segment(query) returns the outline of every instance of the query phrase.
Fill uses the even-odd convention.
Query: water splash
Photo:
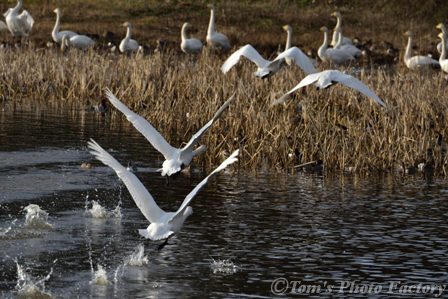
[[[90,202],[93,204],[91,209],[88,208],[89,205],[87,200],[86,205],[86,210],[84,214],[84,217],[101,219],[114,218],[122,218],[121,209],[120,203],[112,212],[108,212],[104,207],[100,205],[97,201],[94,200]]]
[[[93,272],[93,277],[91,281],[88,283],[91,285],[107,285],[111,284],[107,277],[107,273],[100,264],[98,266],[97,270]]]
[[[147,265],[149,261],[147,255],[144,255],[144,248],[143,244],[139,244],[133,253],[125,259],[125,265],[131,266],[135,266],[137,267]]]
[[[216,260],[211,257],[212,261],[210,263],[211,268],[216,275],[216,273],[233,274],[241,270],[241,267],[235,264],[231,259],[217,260]]]
[[[26,228],[37,229],[50,229],[54,227],[46,221],[48,221],[48,213],[41,209],[38,205],[34,204],[31,204],[24,208],[26,212],[25,226]]]
[[[0,228],[0,239],[5,238],[7,233],[10,231],[11,231],[12,227],[14,226],[18,219],[16,219],[12,221],[11,225],[10,225],[6,228]]]
[[[46,277],[40,278],[33,277],[31,274],[27,273],[27,269],[20,265],[16,259],[15,260],[17,267],[17,274],[18,278],[17,283],[15,289],[18,298],[53,298],[53,296],[45,291],[45,282],[49,280],[51,275],[53,271],[52,267],[50,271]],[[57,260],[53,261],[56,262]]]

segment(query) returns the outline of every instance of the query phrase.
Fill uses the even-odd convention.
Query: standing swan
[[[328,31],[327,27],[323,27],[319,29],[321,30],[320,31],[324,32],[324,41],[322,45],[318,50],[318,55],[324,63],[325,62],[332,62],[340,64],[350,60],[354,60],[355,58],[351,55],[339,49],[332,48],[328,49],[327,49],[329,41],[328,32]]]
[[[227,37],[223,34],[216,32],[215,31],[215,8],[213,4],[209,4],[207,5],[211,10],[211,15],[206,39],[207,43],[214,47],[219,49],[220,50],[224,50],[232,48]]]
[[[335,30],[339,28],[342,30],[342,26],[341,25],[342,21],[342,17],[340,13],[338,12],[334,12],[330,15],[337,18],[337,23],[334,29]],[[339,33],[336,31],[334,31],[332,40],[331,44],[334,48],[338,42],[339,38]],[[342,37],[342,45],[353,45],[353,43],[350,39],[346,37]]]
[[[17,0],[18,3],[16,7],[8,9],[4,15],[6,19],[6,23],[11,34],[17,37],[25,37],[29,35],[23,30],[31,31],[34,21],[31,15],[25,10],[19,15],[18,13],[22,6],[22,0]]]
[[[60,25],[61,13],[59,8],[57,8],[53,11],[55,12],[57,16],[55,26],[52,32],[52,37],[55,42],[59,44],[61,44],[62,38],[65,34],[68,38],[70,38],[79,34],[72,31],[59,31]]]
[[[79,49],[86,49],[87,47],[95,45],[95,43],[90,37],[83,35],[77,35],[70,38],[69,37],[68,35],[64,35],[62,38],[61,47],[61,51],[64,52],[66,51],[68,47],[73,46]]]
[[[106,90],[106,95],[112,105],[126,115],[127,119],[131,122],[138,131],[144,135],[153,146],[156,149],[164,155],[165,160],[162,166],[162,176],[167,176],[167,184],[169,184],[169,176],[174,175],[174,177],[184,168],[190,164],[194,156],[202,152],[206,151],[206,147],[203,145],[195,150],[194,148],[199,139],[202,135],[223,113],[233,99],[235,94],[233,94],[229,100],[227,100],[210,121],[193,136],[185,147],[180,149],[172,147],[152,125],[144,119],[129,109],[120,101],[115,97],[109,89]]]
[[[188,39],[186,34],[187,28],[191,27],[189,23],[185,23],[182,27],[181,34],[181,40],[182,38],[181,47],[182,51],[187,54],[197,54],[201,52],[203,46],[201,41],[197,39],[194,38]]]
[[[214,176],[229,165],[237,161],[239,150],[236,151],[208,176],[202,181],[187,195],[182,204],[176,212],[165,212],[158,206],[149,192],[137,177],[130,171],[129,171],[92,139],[88,142],[88,146],[91,150],[90,153],[94,155],[99,160],[113,169],[126,186],[134,201],[142,213],[151,224],[145,229],[139,229],[139,233],[144,237],[153,240],[165,240],[162,244],[157,247],[160,251],[167,243],[169,238],[180,231],[187,217],[193,213],[193,209],[189,206],[192,200],[199,190]]]
[[[439,65],[438,61],[426,56],[415,56],[411,57],[413,35],[410,30],[403,34],[408,37],[408,43],[405,54],[404,59],[405,62],[408,68],[412,70],[424,69],[430,67],[432,64]]]
[[[448,73],[448,59],[446,58],[447,44],[447,36],[445,33],[441,32],[442,33],[439,33],[438,37],[440,37],[442,41],[441,44],[442,49],[441,54],[439,60],[440,65],[443,71],[446,71],[444,72]]]
[[[358,58],[363,55],[362,54],[361,50],[359,49],[355,46],[346,44],[344,46],[342,43],[342,30],[339,28],[338,28],[334,30],[338,32],[338,39],[339,37],[338,43],[333,48],[341,50],[351,55],[355,58]]]
[[[442,33],[447,34],[448,34],[448,33],[444,24],[443,23],[439,23],[436,27],[436,28],[441,29]],[[442,43],[440,43],[442,42],[438,43],[437,48],[438,52],[441,53],[442,53]],[[447,46],[445,47],[448,47],[448,44],[446,44]]]
[[[132,25],[128,22],[126,22],[122,24],[122,27],[127,27],[127,32],[126,36],[121,42],[119,46],[119,50],[123,53],[128,54],[137,51],[139,44],[138,46],[138,42],[132,39],[131,38],[131,31]]]

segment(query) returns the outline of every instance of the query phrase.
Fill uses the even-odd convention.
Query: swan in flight
[[[239,150],[236,151],[193,189],[186,197],[182,204],[176,212],[165,212],[158,206],[149,192],[137,177],[130,171],[129,171],[92,139],[88,142],[88,146],[91,150],[90,152],[99,160],[113,169],[117,174],[119,178],[123,181],[138,207],[142,213],[151,224],[145,229],[139,229],[139,233],[144,237],[153,240],[165,240],[158,248],[160,251],[167,243],[169,238],[180,231],[186,218],[193,213],[193,209],[189,206],[193,198],[204,185],[214,176],[229,165],[237,161]]]
[[[339,35],[341,35],[342,37],[342,45],[353,45],[353,42],[348,38],[342,36],[342,26],[341,25],[342,21],[342,17],[340,13],[338,12],[334,12],[330,15],[337,18],[337,23],[334,29],[336,31],[334,31],[332,40],[331,44],[334,48],[336,46],[339,40]],[[338,32],[337,29],[341,29],[341,33]]]
[[[126,22],[122,24],[122,27],[127,27],[127,32],[126,36],[121,42],[119,46],[119,50],[123,53],[129,54],[128,53],[136,52],[138,49],[138,42],[132,39],[131,38],[131,31],[132,25],[128,22]]]
[[[56,22],[55,26],[52,32],[52,37],[54,41],[58,44],[61,44],[62,40],[62,37],[65,35],[69,38],[76,36],[78,34],[72,31],[59,31],[60,25],[61,13],[59,8],[57,8],[53,11],[57,14]]]
[[[436,27],[436,28],[441,29],[442,33],[447,34],[448,34],[448,33],[444,24],[443,23],[439,23]],[[437,44],[437,49],[439,53],[442,53],[442,42],[441,42]],[[448,48],[448,44],[446,44],[447,49]]]
[[[439,65],[438,61],[426,56],[415,56],[411,57],[412,46],[413,34],[410,32],[412,31],[408,31],[403,34],[408,37],[408,43],[405,54],[404,59],[404,60],[406,64],[409,69],[414,70],[422,69],[430,67],[433,63],[435,65]]]
[[[294,59],[296,65],[302,69],[308,74],[316,73],[317,72],[310,60],[301,50],[296,47],[291,48],[278,55],[274,61],[269,61],[264,59],[252,46],[248,44],[238,50],[231,55],[224,63],[221,68],[221,70],[224,74],[228,72],[235,64],[239,62],[241,56],[244,56],[256,64],[258,68],[256,72],[254,72],[255,75],[264,79],[273,75],[280,69],[284,60],[288,57]]]
[[[444,33],[442,32],[438,34],[438,37],[440,37],[442,41],[441,43],[442,49],[441,54],[439,60],[440,65],[443,71],[448,73],[448,59],[446,58],[447,52],[447,35]]]
[[[344,74],[337,70],[326,70],[319,73],[309,75],[303,79],[300,83],[287,93],[270,105],[271,107],[284,102],[288,99],[289,95],[298,89],[316,82],[316,86],[320,89],[325,89],[337,83],[340,83],[352,88],[375,100],[384,107],[387,107],[385,103],[380,100],[378,96],[369,89],[370,88],[357,79],[349,75]]]
[[[339,39],[337,44],[333,48],[341,50],[349,54],[355,58],[356,59],[362,56],[362,51],[355,46],[347,44],[343,45],[342,42],[342,31],[340,28],[336,28],[335,31],[339,32],[338,37]]]
[[[34,20],[28,11],[24,10],[20,15],[18,13],[22,6],[22,0],[17,0],[18,3],[16,7],[8,9],[4,15],[6,19],[6,23],[8,27],[11,34],[17,37],[25,37],[29,35],[23,30],[31,31],[34,23]]]
[[[95,43],[90,37],[83,35],[76,35],[70,38],[69,39],[68,35],[64,35],[62,38],[61,47],[61,51],[64,52],[66,51],[68,47],[73,46],[79,49],[85,49],[91,46],[95,45]]]
[[[216,32],[215,31],[215,8],[213,4],[209,4],[207,5],[211,10],[211,15],[208,29],[206,38],[207,44],[219,49],[220,50],[224,50],[232,48],[227,37],[223,34]]]
[[[194,157],[198,154],[206,151],[206,147],[202,145],[194,151],[194,147],[202,135],[223,113],[235,96],[235,93],[228,99],[216,113],[213,118],[192,137],[186,146],[180,149],[172,147],[152,125],[147,120],[128,109],[124,104],[115,97],[109,89],[106,90],[106,96],[115,108],[122,112],[138,131],[144,135],[152,145],[156,149],[164,155],[165,160],[162,166],[162,176],[167,176],[167,186],[169,182],[168,176],[174,175],[174,179],[181,170],[189,165]]]
[[[346,62],[350,60],[355,60],[355,58],[351,55],[339,49],[331,48],[327,49],[329,40],[327,27],[323,27],[319,29],[321,30],[320,31],[324,32],[324,41],[322,45],[318,50],[318,55],[324,63],[325,62],[333,62],[339,64]]]
[[[187,29],[191,27],[189,23],[186,22],[182,27],[181,34],[182,41],[181,44],[181,48],[184,53],[189,54],[196,54],[200,53],[203,47],[203,45],[201,41],[195,38],[192,38],[188,39],[186,33]]]

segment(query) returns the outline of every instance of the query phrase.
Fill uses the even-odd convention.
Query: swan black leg
[[[158,246],[158,251],[162,250],[168,243],[168,237],[163,243]]]

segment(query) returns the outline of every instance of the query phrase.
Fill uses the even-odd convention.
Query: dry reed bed
[[[0,64],[2,70],[0,88],[5,102],[29,101],[42,104],[54,103],[78,107],[93,105],[103,98],[106,86],[130,108],[144,116],[172,143],[178,145],[186,141],[215,114],[222,103],[236,91],[236,97],[226,113],[202,138],[201,142],[208,147],[207,153],[196,158],[197,163],[209,166],[220,162],[224,153],[243,147],[242,165],[249,171],[269,170],[278,172],[291,171],[294,165],[322,159],[329,172],[340,172],[348,169],[361,173],[385,173],[413,168],[425,158],[428,168],[434,167],[436,174],[447,174],[447,160],[445,153],[445,139],[439,144],[437,136],[447,137],[447,102],[446,84],[440,72],[414,73],[400,66],[396,71],[363,67],[357,77],[369,86],[392,110],[385,109],[356,91],[340,85],[324,90],[316,90],[313,85],[298,91],[287,104],[268,108],[270,103],[297,84],[306,75],[296,67],[285,67],[268,81],[254,77],[255,66],[244,59],[225,76],[219,70],[224,58],[206,50],[197,58],[176,55],[171,53],[129,57],[96,52],[92,49],[86,52],[72,50],[65,56],[55,49],[35,49],[32,45],[28,48],[3,52]],[[122,115],[111,109],[110,114],[123,120]]]

